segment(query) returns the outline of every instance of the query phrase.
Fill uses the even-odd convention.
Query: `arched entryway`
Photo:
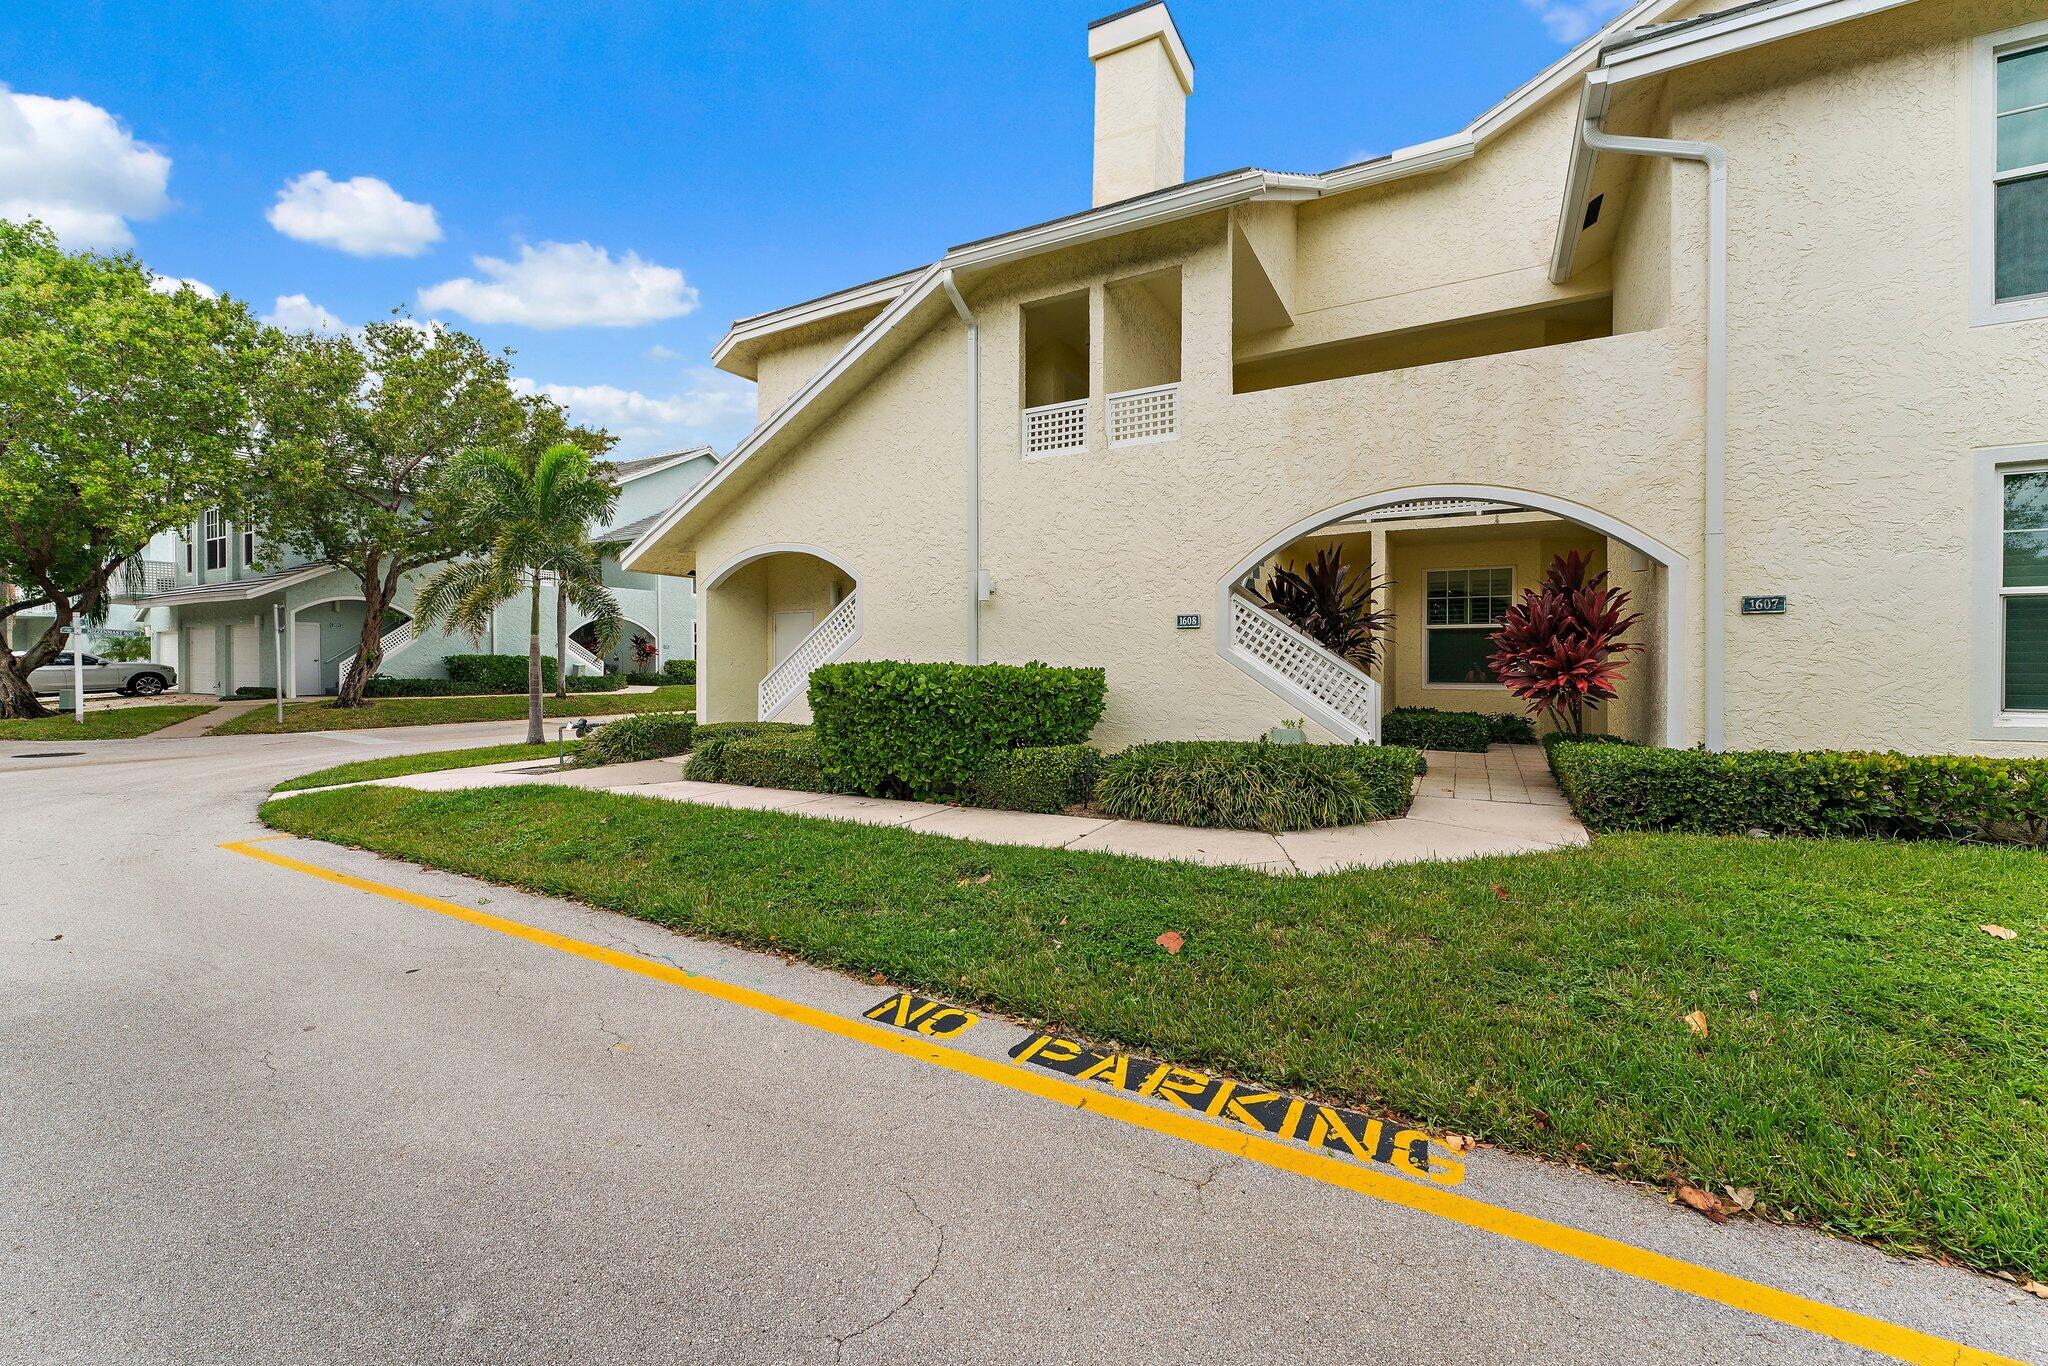
[[[704,721],[807,720],[806,685],[811,671],[844,655],[860,637],[859,577],[847,560],[815,546],[778,544],[758,547],[727,560],[701,581],[699,657],[699,715]]]
[[[1632,658],[1621,696],[1601,715],[1601,726],[1630,738],[1682,746],[1687,732],[1684,680],[1687,627],[1685,558],[1666,544],[1596,509],[1550,495],[1494,485],[1431,485],[1382,491],[1327,508],[1270,537],[1236,563],[1218,585],[1218,651],[1225,659],[1341,739],[1374,741],[1382,713],[1400,705],[1495,712],[1521,709],[1484,667],[1485,641],[1501,607],[1537,583],[1553,555],[1576,549],[1632,596],[1631,609],[1643,615],[1632,636],[1644,649]],[[1316,646],[1244,591],[1282,564],[1297,564],[1333,547],[1349,565],[1393,582],[1383,601],[1394,615],[1381,662],[1368,673]]]
[[[571,630],[570,641],[598,661],[604,673],[615,675],[652,672],[656,669],[659,656],[658,632],[629,618],[621,618],[618,630],[608,648],[602,649],[595,623],[587,621]]]

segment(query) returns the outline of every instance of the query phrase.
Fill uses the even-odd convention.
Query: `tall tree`
[[[462,630],[473,638],[482,636],[498,606],[524,592],[529,596],[528,686],[528,744],[543,742],[542,589],[548,575],[557,579],[558,631],[566,624],[566,605],[572,603],[594,622],[603,649],[621,626],[617,603],[601,580],[601,553],[590,539],[590,526],[610,516],[618,496],[617,484],[593,467],[587,453],[565,442],[532,457],[515,451],[481,450],[465,452],[452,462],[445,478],[451,491],[489,541],[485,553],[442,566],[421,587],[415,603],[420,621]]]
[[[75,623],[102,620],[132,559],[156,536],[212,506],[239,506],[249,482],[254,400],[266,345],[264,331],[237,300],[205,298],[195,291],[154,292],[151,273],[131,256],[64,253],[44,226],[0,222],[0,581],[12,586],[0,599],[0,718],[46,715],[33,695],[28,676],[55,656]],[[12,618],[47,608],[53,623],[18,654],[10,647]]]
[[[605,434],[572,426],[556,403],[515,388],[507,359],[463,333],[394,318],[342,336],[294,336],[284,344],[265,395],[266,477],[262,515],[269,540],[346,570],[360,585],[366,611],[357,653],[333,705],[362,706],[367,683],[381,665],[383,624],[406,573],[479,549],[489,541],[476,519],[464,514],[462,481],[445,478],[462,452],[489,449],[534,453],[564,441],[582,450],[601,451],[611,443]]]

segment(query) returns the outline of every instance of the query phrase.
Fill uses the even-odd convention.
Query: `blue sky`
[[[1092,91],[1084,28],[1117,0],[1040,0],[1039,4],[565,3],[73,0],[13,14],[0,36],[0,217],[42,212],[77,246],[132,246],[153,269],[233,294],[291,326],[359,324],[401,305],[516,351],[515,371],[621,435],[624,455],[707,441],[726,449],[751,423],[749,386],[709,369],[707,354],[729,320],[925,262],[951,244],[1086,207]],[[1386,0],[1382,3],[1172,0],[1198,72],[1187,132],[1189,176],[1245,165],[1318,171],[1456,130],[1622,6],[1622,0]]]

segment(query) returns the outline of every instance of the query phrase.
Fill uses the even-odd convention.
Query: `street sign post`
[[[74,619],[70,633],[69,641],[73,664],[73,705],[75,722],[82,726],[85,721],[85,693],[83,681],[85,637],[80,623]]]

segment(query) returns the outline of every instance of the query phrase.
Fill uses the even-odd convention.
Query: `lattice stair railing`
[[[816,628],[764,677],[759,686],[757,716],[764,721],[772,719],[807,689],[808,679],[813,671],[843,654],[858,637],[860,629],[857,589],[829,612]]]
[[[1301,707],[1304,713],[1347,741],[1380,743],[1380,687],[1369,675],[1302,632],[1242,591],[1233,590],[1230,596],[1229,646],[1234,658],[1277,693]]]

